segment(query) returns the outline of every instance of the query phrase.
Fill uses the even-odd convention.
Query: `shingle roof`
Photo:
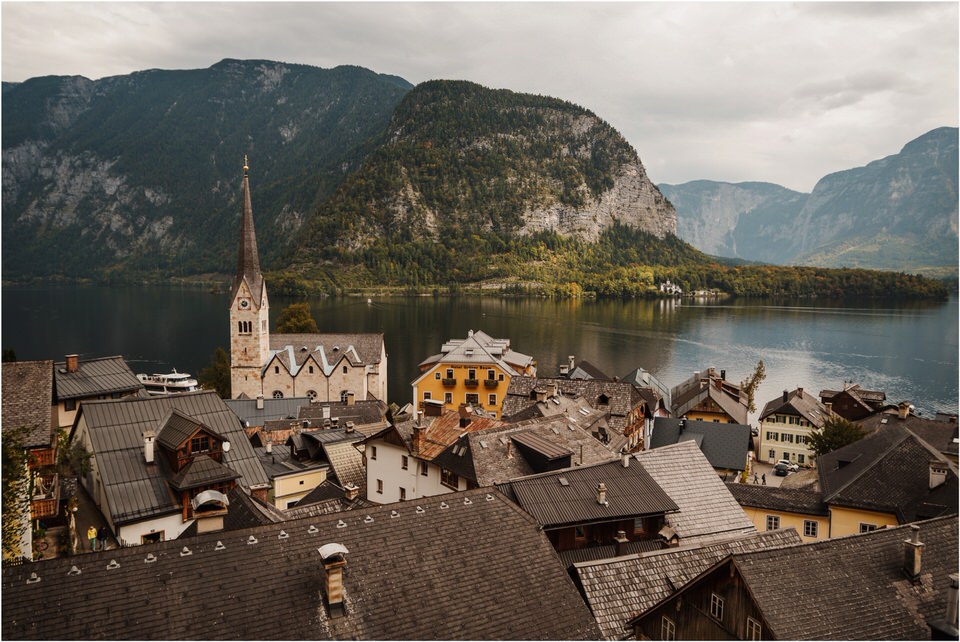
[[[892,423],[879,431],[819,458],[817,464],[825,503],[869,510],[894,513],[901,523],[927,517],[956,513],[958,509],[958,483],[956,466],[902,425]],[[932,491],[929,487],[929,466],[931,461],[939,461],[947,471],[946,482]]]
[[[513,480],[509,484],[518,504],[529,513],[545,528],[674,512],[679,508],[643,468],[635,464],[625,467],[619,461],[541,474]],[[606,504],[602,505],[597,502],[597,487],[601,482],[606,486]]]
[[[52,446],[55,440],[56,426],[53,416],[53,361],[42,361],[6,362],[2,364],[2,427],[4,433],[22,428],[27,429],[22,446],[31,447]]]
[[[807,489],[778,487],[747,483],[727,483],[727,488],[741,506],[792,512],[808,515],[828,515],[829,511],[819,492]]]
[[[657,448],[693,438],[713,467],[717,468],[741,471],[745,469],[751,441],[751,428],[746,425],[709,422],[661,417],[655,417],[650,447]]]
[[[841,640],[874,639],[908,640],[929,639],[931,633],[924,622],[942,617],[945,612],[949,574],[957,572],[958,522],[955,516],[921,522],[919,536],[925,547],[922,559],[923,569],[920,582],[915,584],[902,571],[904,542],[912,535],[908,525],[775,550],[734,555],[734,561],[776,639],[826,639]]]
[[[800,538],[793,528],[753,534],[700,547],[684,547],[575,564],[573,569],[588,604],[595,617],[605,639],[616,640],[632,637],[633,630],[626,625],[629,620],[670,595],[722,559],[734,552],[781,547],[800,543]]]
[[[676,417],[682,417],[707,399],[714,401],[728,415],[733,418],[736,423],[747,424],[748,411],[745,395],[741,394],[740,386],[721,377],[722,372],[718,374],[714,367],[708,369],[687,379],[671,389],[670,395],[671,403],[671,414]]]
[[[83,402],[75,426],[83,419],[89,431],[91,446],[103,483],[112,521],[116,524],[175,511],[178,505],[165,480],[172,476],[163,457],[157,457],[154,466],[144,462],[142,433],[149,429],[154,430],[173,408],[201,423],[231,443],[232,449],[223,455],[224,463],[241,475],[240,483],[248,488],[269,486],[269,480],[234,414],[212,390],[166,396]]]
[[[679,512],[668,515],[667,520],[681,538],[681,545],[699,544],[729,537],[735,534],[748,534],[757,532],[753,524],[719,478],[697,446],[690,441],[638,453],[636,457],[641,464],[679,507]]]
[[[956,457],[958,453],[958,444],[955,440],[958,433],[958,424],[923,418],[910,414],[901,420],[897,414],[883,413],[877,413],[856,422],[869,432],[885,429],[887,425],[896,424],[906,428],[945,455]]]
[[[323,419],[326,407],[330,419],[336,418],[341,426],[350,421],[359,426],[374,424],[382,424],[385,420],[386,404],[379,400],[357,400],[352,406],[345,403],[315,403],[301,407],[297,418],[304,419]]]
[[[789,414],[803,417],[815,427],[819,428],[823,426],[828,416],[827,410],[819,400],[802,389],[798,388],[787,393],[785,401],[782,395],[766,403],[759,417],[760,422],[772,414]]]
[[[54,372],[57,400],[94,397],[108,394],[130,392],[143,389],[143,385],[129,367],[121,356],[79,360],[77,371],[70,373],[66,371],[66,362],[55,362]]]
[[[547,539],[530,518],[493,489],[478,489],[462,493],[274,524],[238,531],[203,534],[197,537],[2,568],[2,634],[5,639],[432,639],[597,639],[601,633]],[[343,575],[345,616],[331,619],[325,606],[325,573],[317,547],[336,542],[348,549]],[[470,545],[464,545],[463,533],[471,533]],[[41,581],[27,583],[33,572]],[[74,564],[81,573],[67,573]]]
[[[366,485],[366,474],[362,455],[353,442],[340,441],[333,443],[324,443],[322,447],[334,473],[341,486],[344,486],[351,483],[361,489],[361,494],[365,495]]]
[[[516,416],[537,403],[530,395],[536,389],[543,389],[555,385],[559,393],[567,397],[581,397],[593,408],[609,414],[609,427],[621,435],[628,426],[627,418],[633,410],[643,404],[643,398],[633,385],[627,382],[605,381],[593,379],[542,378],[523,376],[511,378],[502,409],[502,415],[506,420]],[[601,404],[602,398],[606,398],[607,404]]]

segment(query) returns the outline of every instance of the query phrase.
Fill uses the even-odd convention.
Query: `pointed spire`
[[[235,298],[241,282],[246,279],[249,287],[253,295],[256,306],[260,307],[263,282],[263,277],[260,268],[253,218],[252,206],[249,186],[247,157],[244,155],[244,166],[241,226],[237,268],[232,289]]]

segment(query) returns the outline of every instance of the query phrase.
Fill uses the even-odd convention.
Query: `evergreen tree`
[[[309,307],[306,303],[295,303],[282,310],[278,318],[276,328],[276,332],[281,333],[317,333],[319,330],[316,322],[312,316]]]
[[[823,427],[812,431],[807,438],[807,444],[817,457],[833,451],[861,439],[867,434],[862,426],[841,417],[833,417],[825,422]]]

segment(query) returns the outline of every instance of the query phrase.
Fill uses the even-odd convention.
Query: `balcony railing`
[[[477,379],[466,379],[465,378],[464,383],[466,387],[475,387],[479,386],[479,380]]]
[[[58,513],[59,499],[59,475],[55,472],[39,474],[34,477],[34,483],[33,496],[31,502],[31,519],[37,519],[54,516]]]
[[[496,379],[486,379],[485,378],[484,383],[485,388],[492,388],[490,389],[497,388],[497,387],[499,383]]]
[[[456,379],[454,378],[446,378],[442,379],[442,386],[452,387],[456,386]]]

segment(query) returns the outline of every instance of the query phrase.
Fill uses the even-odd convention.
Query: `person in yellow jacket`
[[[88,528],[87,535],[90,545],[90,550],[95,552],[96,548],[97,536],[98,532],[95,526],[92,525]]]

